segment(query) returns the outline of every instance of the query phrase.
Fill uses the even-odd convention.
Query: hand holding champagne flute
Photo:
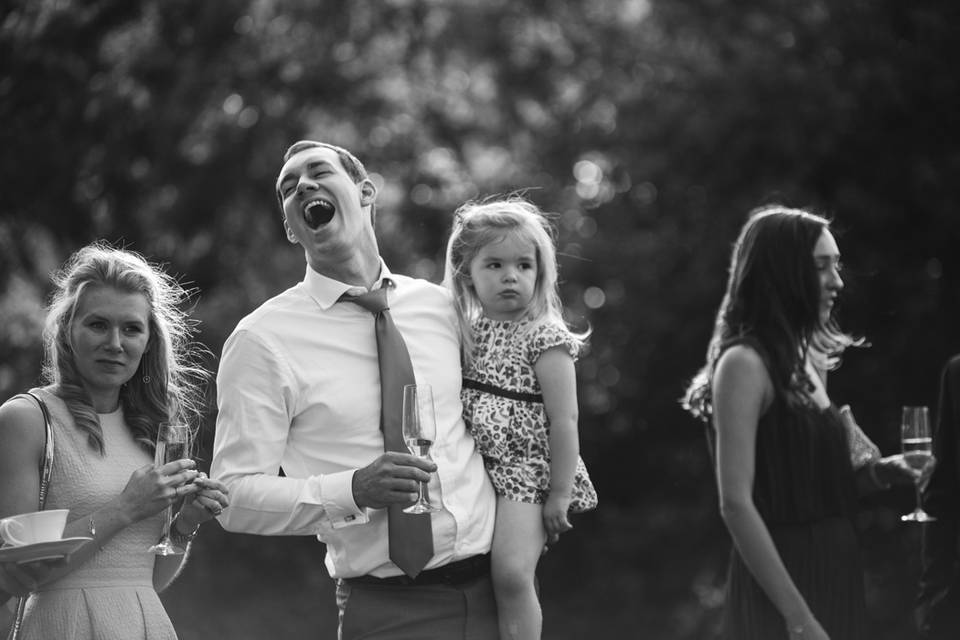
[[[167,463],[190,457],[190,428],[184,424],[174,424],[162,422],[158,431],[154,464],[159,467]],[[164,524],[161,538],[159,542],[148,549],[155,554],[163,556],[181,554],[185,552],[183,548],[175,544],[170,536],[172,516],[172,504],[164,509]]]
[[[405,385],[403,391],[402,416],[402,431],[404,440],[411,454],[427,460],[436,435],[436,422],[432,388],[428,385],[420,385]],[[437,507],[432,506],[425,497],[426,483],[420,483],[418,498],[414,504],[404,509],[404,512],[417,514],[438,511]]]
[[[937,520],[922,509],[921,502],[921,479],[924,474],[933,463],[932,448],[932,437],[930,429],[928,408],[924,406],[904,406],[902,413],[901,437],[904,462],[917,472],[914,481],[916,496],[916,507],[914,511],[901,517],[901,521],[927,522]]]

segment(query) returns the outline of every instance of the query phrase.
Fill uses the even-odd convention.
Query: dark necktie
[[[393,322],[387,301],[386,286],[359,296],[344,295],[341,299],[355,303],[374,314],[381,387],[381,418],[380,423],[386,451],[409,452],[403,440],[401,422],[403,389],[404,385],[415,383],[413,367],[403,338]],[[407,514],[402,511],[403,505],[396,504],[388,507],[389,558],[406,574],[412,578],[418,574],[434,554],[430,514]]]

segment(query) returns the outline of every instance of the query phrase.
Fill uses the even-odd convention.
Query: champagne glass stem
[[[172,519],[172,505],[163,510],[163,525],[161,538],[156,545],[153,546],[149,549],[157,555],[175,555],[183,553],[185,551],[178,546],[173,544],[171,537]]]
[[[428,483],[422,481],[421,486],[421,496],[420,501],[428,504],[430,503],[429,490]]]
[[[172,522],[172,506],[168,506],[164,511],[164,524],[162,534],[163,539],[169,539],[171,530]]]

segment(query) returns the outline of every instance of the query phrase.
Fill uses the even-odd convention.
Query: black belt
[[[367,575],[342,579],[349,585],[409,586],[446,585],[459,585],[487,575],[490,571],[490,554],[483,554],[474,556],[432,569],[422,571],[414,578],[404,575],[393,576],[381,578]]]

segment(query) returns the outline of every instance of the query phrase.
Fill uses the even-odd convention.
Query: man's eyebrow
[[[330,165],[330,163],[325,159],[311,161],[306,164],[306,170],[311,171],[322,165]],[[296,172],[289,172],[281,176],[281,177],[278,181],[278,187],[283,185],[291,179],[296,179],[297,175]]]

